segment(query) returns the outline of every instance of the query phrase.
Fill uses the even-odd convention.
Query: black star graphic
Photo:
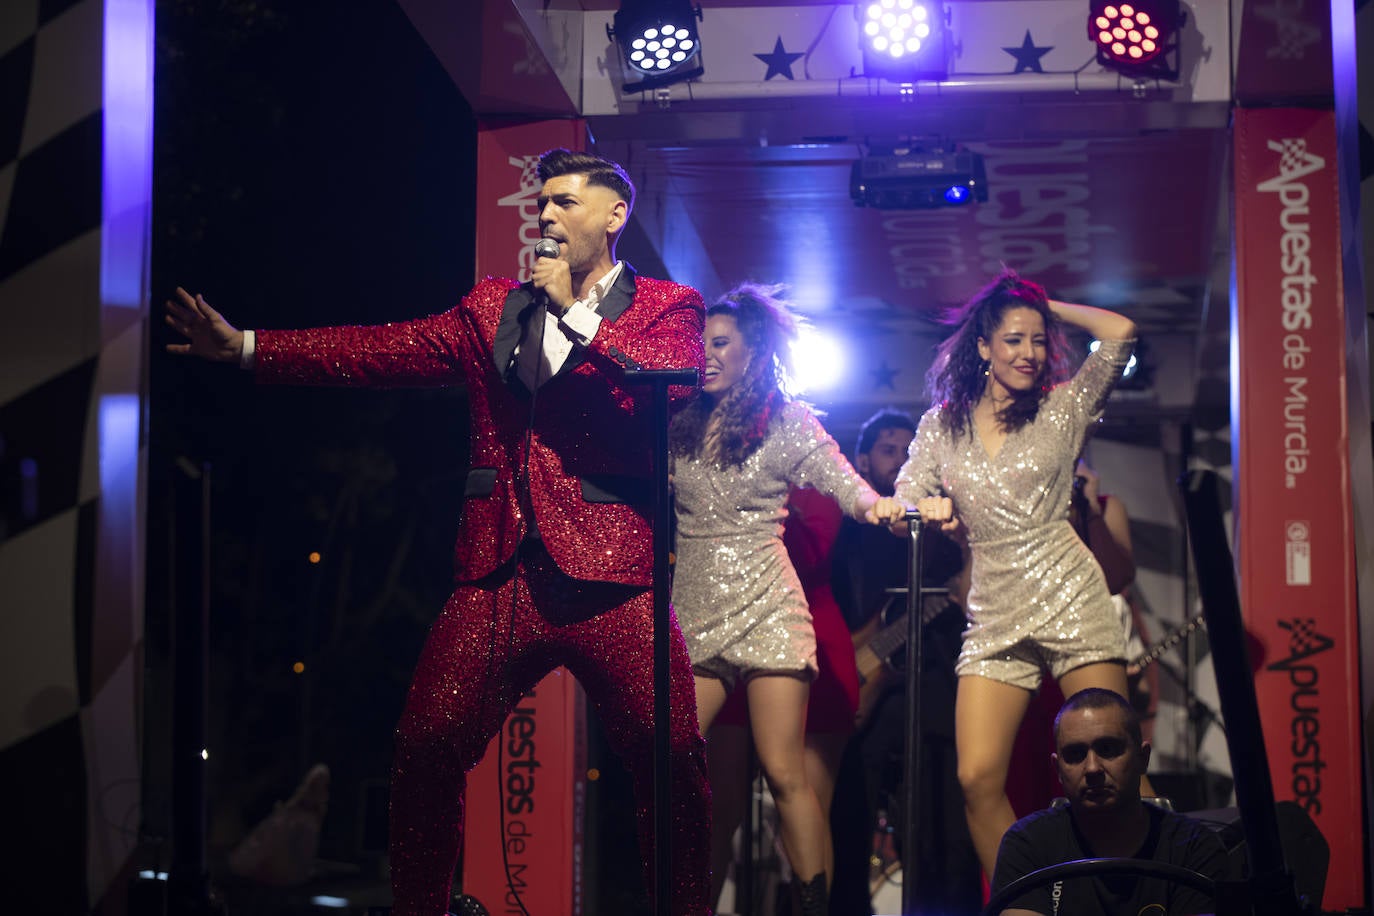
[[[888,367],[884,358],[878,366],[870,370],[874,379],[873,388],[876,389],[884,387],[895,391],[895,379],[901,370]]]
[[[1013,56],[1016,60],[1016,65],[1012,75],[1028,70],[1037,73],[1044,73],[1039,59],[1054,48],[1053,46],[1039,47],[1034,45],[1030,32],[1027,28],[1022,45],[1018,47],[1004,47],[1003,50]]]
[[[777,75],[781,75],[790,80],[794,79],[791,67],[792,63],[805,54],[800,52],[795,53],[785,52],[780,36],[776,40],[774,50],[769,54],[754,54],[754,56],[768,65],[765,81],[769,80]]]

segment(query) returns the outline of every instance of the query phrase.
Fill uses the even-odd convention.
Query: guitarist
[[[836,916],[873,913],[869,897],[873,839],[880,809],[888,813],[885,828],[893,838],[901,836],[901,825],[892,821],[902,808],[899,797],[907,715],[900,672],[905,653],[886,638],[881,655],[875,655],[866,641],[899,619],[906,601],[887,589],[906,586],[909,544],[903,525],[890,532],[879,527],[844,524],[835,545],[832,585],[836,600],[853,634],[861,670],[859,727],[846,746],[836,785],[831,822],[835,853],[835,872],[831,912]],[[942,597],[927,598],[935,615],[926,623],[921,697],[924,747],[922,812],[927,812],[919,854],[921,904],[949,914],[978,913],[981,906],[980,869],[967,831],[956,773],[953,737],[954,669],[965,621],[961,606]],[[917,426],[911,415],[888,407],[871,416],[860,429],[853,465],[879,495],[891,495]],[[927,531],[923,552],[924,582],[939,585],[957,577],[964,564],[960,547],[941,533]],[[890,606],[895,610],[889,620],[883,611]],[[905,623],[895,628],[905,634]]]

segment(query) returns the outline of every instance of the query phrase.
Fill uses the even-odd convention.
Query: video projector
[[[851,164],[850,194],[855,205],[890,210],[930,209],[963,206],[975,201],[987,201],[988,195],[984,165],[981,155],[967,151],[897,147],[878,152],[870,152]]]

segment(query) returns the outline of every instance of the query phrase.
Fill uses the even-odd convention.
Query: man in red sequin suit
[[[442,916],[450,898],[452,873],[462,843],[464,780],[518,699],[555,666],[567,666],[586,689],[633,777],[647,887],[652,881],[653,712],[652,661],[651,412],[640,391],[625,384],[623,366],[701,367],[703,303],[697,290],[639,276],[614,256],[614,245],[633,205],[633,188],[621,166],[595,156],[552,149],[539,160],[541,234],[558,242],[559,256],[536,259],[530,284],[486,277],[452,310],[432,317],[380,326],[240,333],[199,297],[179,289],[167,306],[166,323],[191,341],[168,350],[249,366],[263,382],[328,385],[413,386],[468,385],[471,405],[471,464],[455,553],[456,589],[428,635],[397,731],[391,802],[391,861],[395,916]],[[709,797],[689,658],[674,620],[671,651],[673,847],[672,912],[684,916],[708,914]]]

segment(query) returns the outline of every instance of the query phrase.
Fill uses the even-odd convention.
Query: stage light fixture
[[[702,18],[701,8],[692,6],[689,0],[624,0],[606,34],[619,48],[625,81],[623,88],[626,93],[648,90],[700,77],[704,72],[697,22]]]
[[[948,18],[942,0],[865,0],[855,7],[865,76],[885,79],[901,83],[922,80],[944,80],[948,74]]]
[[[850,194],[855,205],[883,209],[911,210],[969,206],[976,201],[987,201],[988,193],[984,163],[981,155],[960,149],[892,146],[871,150],[851,165]]]
[[[1097,63],[1128,76],[1177,80],[1179,75],[1178,40],[1184,16],[1179,0],[1137,0],[1133,2],[1116,2],[1112,0],[1091,0],[1087,28],[1088,34],[1095,46]]]

